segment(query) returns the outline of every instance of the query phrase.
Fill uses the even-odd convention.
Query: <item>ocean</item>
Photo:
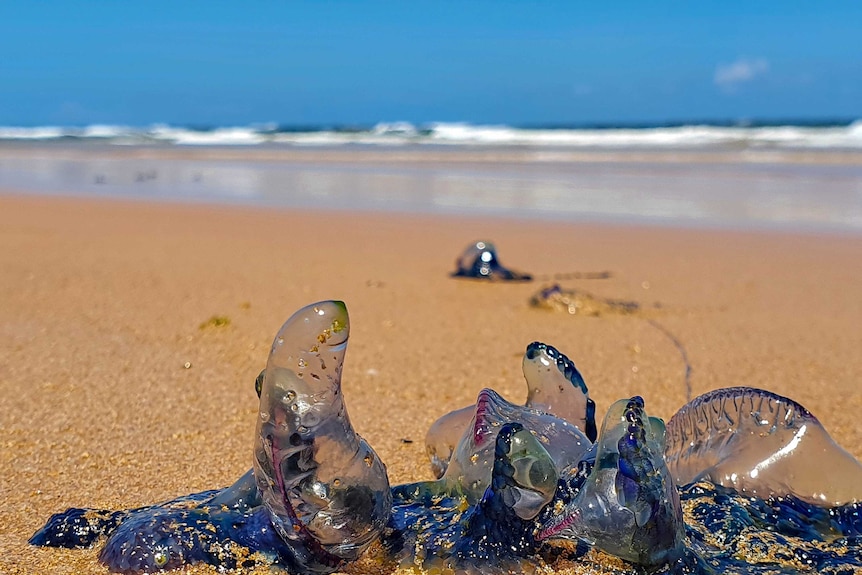
[[[440,123],[418,126],[401,122],[365,127],[285,127],[274,125],[199,128],[170,126],[0,127],[0,189],[21,193],[54,194],[307,208],[480,215],[577,221],[862,233],[862,121],[810,123],[684,124],[679,125],[547,127],[479,126],[461,123]]]
[[[125,145],[163,144],[168,145],[247,145],[322,146],[345,145],[397,146],[424,145],[451,146],[516,146],[582,148],[692,148],[862,149],[862,121],[836,120],[817,122],[764,122],[653,124],[513,127],[504,125],[474,125],[466,123],[433,123],[417,126],[407,122],[380,123],[373,126],[281,126],[276,124],[224,127],[179,127],[160,124],[144,127],[97,125],[78,127],[46,126],[24,127],[0,126],[0,142],[77,140]]]

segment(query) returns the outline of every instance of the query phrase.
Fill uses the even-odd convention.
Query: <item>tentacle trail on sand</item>
[[[645,321],[666,336],[672,342],[679,352],[685,367],[684,381],[685,389],[685,397],[687,403],[692,400],[692,393],[691,378],[692,368],[688,358],[687,352],[681,341],[671,332],[660,323],[653,319],[645,318]]]

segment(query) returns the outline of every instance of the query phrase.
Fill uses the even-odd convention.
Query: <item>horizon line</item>
[[[649,121],[636,121],[533,122],[517,123],[494,122],[478,123],[466,120],[438,121],[381,120],[376,122],[299,122],[253,121],[246,123],[205,123],[199,122],[177,123],[159,121],[140,124],[101,122],[78,123],[0,124],[0,128],[22,129],[41,128],[57,128],[80,129],[97,126],[121,127],[145,130],[161,126],[199,131],[210,131],[227,128],[250,128],[265,133],[293,133],[331,131],[340,132],[366,132],[382,126],[413,128],[419,132],[432,130],[437,125],[462,125],[474,127],[495,127],[522,130],[593,130],[673,128],[699,126],[741,128],[778,127],[786,126],[819,128],[848,127],[862,120],[862,116],[787,116],[772,118],[763,117],[743,118],[696,118],[681,120]]]

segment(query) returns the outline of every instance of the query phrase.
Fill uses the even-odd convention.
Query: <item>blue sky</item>
[[[711,2],[342,2],[52,1],[6,0],[0,3],[0,125],[80,124],[101,123],[144,125],[159,122],[183,125],[241,125],[258,122],[290,124],[371,124],[381,121],[464,121],[477,123],[550,124],[605,122],[655,122],[701,119],[862,118],[862,2],[735,1]]]

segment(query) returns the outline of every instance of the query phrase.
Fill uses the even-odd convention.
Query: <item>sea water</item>
[[[117,126],[0,128],[0,188],[17,192],[243,204],[301,208],[482,215],[608,222],[862,232],[862,122],[820,126],[789,125],[755,126],[682,125],[657,127],[520,129],[503,126],[381,124],[368,129],[346,128],[285,129],[270,125],[198,129],[163,126],[136,128]]]

